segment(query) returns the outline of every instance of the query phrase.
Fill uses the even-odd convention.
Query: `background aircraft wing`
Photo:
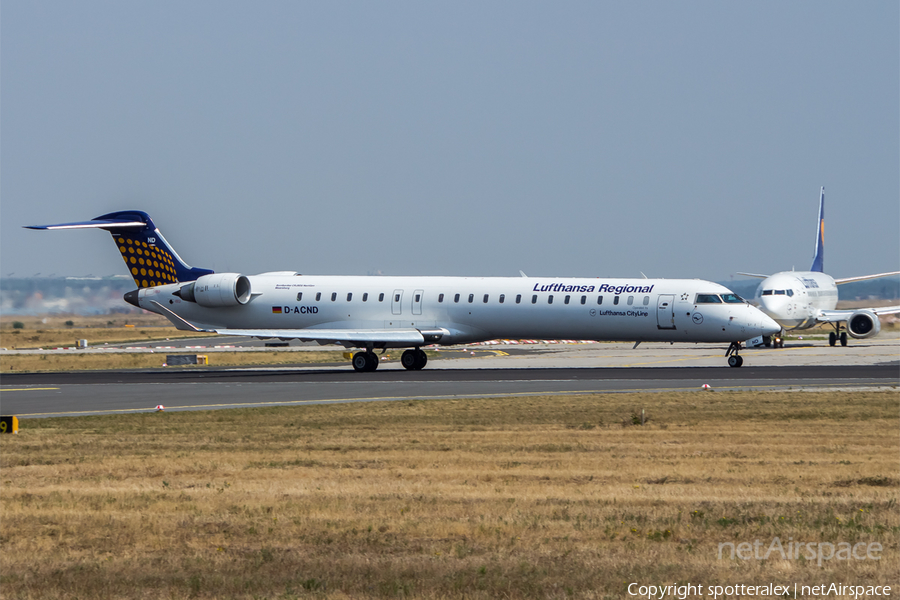
[[[820,311],[816,318],[817,322],[824,323],[830,323],[846,321],[855,313],[862,310],[869,311],[877,315],[884,315],[900,313],[900,306],[895,306],[891,307],[869,308],[864,308],[845,310],[824,310]]]
[[[414,345],[425,345],[425,339],[422,333],[416,329],[322,329],[311,328],[307,329],[218,329],[213,331],[218,334],[223,335],[305,340],[309,341],[348,342],[370,342],[374,343],[385,342],[408,343]]]
[[[865,280],[873,279],[895,275],[900,274],[900,271],[893,272],[889,272],[883,273],[864,276],[836,279],[834,280],[836,284],[840,285],[841,284]]]
[[[736,273],[739,275],[757,278],[765,279],[769,277],[769,275],[757,274],[741,272]]]

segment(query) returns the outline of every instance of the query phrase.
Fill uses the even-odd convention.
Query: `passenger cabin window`
[[[631,306],[632,304],[633,306],[634,296],[629,296],[627,299],[627,305]]]
[[[603,296],[601,295],[599,295],[597,299],[597,303],[598,305],[602,305],[603,301]]]
[[[460,299],[460,294],[456,293],[454,297],[454,302],[458,303]]]
[[[474,294],[469,294],[468,298],[468,302],[471,303],[474,301]]]
[[[532,304],[536,304],[538,296],[537,295],[533,295],[532,298]]]
[[[650,298],[649,296],[648,296],[644,296],[643,301],[643,305],[647,306],[648,304],[649,306]]]
[[[568,295],[566,295],[564,299],[564,304],[568,305],[570,302],[570,296]]]
[[[302,301],[302,297],[303,293],[302,292],[298,292],[297,297],[297,302],[298,302]]]
[[[378,300],[379,302],[383,302],[384,298],[384,293],[380,293],[379,296]]]
[[[697,294],[695,302],[697,304],[705,304],[721,303],[722,301],[718,295],[714,294]]]
[[[586,304],[586,299],[588,298],[584,295],[582,296],[581,297],[581,303],[582,305]]]
[[[352,293],[348,293],[347,296],[347,300],[349,303],[352,299]]]
[[[440,295],[439,293],[438,302],[441,303],[442,303],[444,298],[444,294],[442,292]]]
[[[368,293],[364,293],[362,297],[362,301],[365,302],[367,302],[368,297]]]
[[[521,298],[522,298],[521,294],[517,294],[515,303],[518,304],[521,302]]]
[[[318,292],[317,291],[315,300],[318,301],[321,299],[321,292]]]
[[[415,294],[415,298],[414,301],[416,302],[420,302],[421,296],[420,294]]]
[[[552,294],[548,296],[548,304],[552,304],[553,302],[553,296]]]
[[[505,298],[505,294],[501,294],[499,297],[499,303],[504,303]]]
[[[745,301],[741,297],[737,295],[732,293],[728,293],[721,296],[725,303],[742,303]]]
[[[401,297],[400,294],[395,294],[394,300],[395,302],[399,302]]]
[[[489,295],[488,294],[484,294],[483,299],[483,303],[488,303],[489,297]]]
[[[337,293],[335,292],[333,292],[331,296],[331,301],[335,301],[336,299]]]
[[[614,296],[614,305],[618,305],[620,297],[618,296]]]

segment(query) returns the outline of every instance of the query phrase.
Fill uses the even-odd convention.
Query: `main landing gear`
[[[738,353],[741,347],[741,342],[732,342],[729,347],[726,353],[727,360],[729,367],[741,367],[743,363],[743,359]]]
[[[405,350],[401,356],[401,365],[408,370],[420,370],[427,364],[427,354],[422,350],[418,348],[414,349]]]
[[[352,356],[352,367],[358,372],[371,372],[376,370],[379,364],[379,360],[373,351],[365,351],[363,352],[358,352]]]
[[[846,331],[840,331],[840,323],[833,323],[835,331],[829,333],[829,346],[835,346],[839,338],[841,346],[847,346],[848,342],[848,336]]]

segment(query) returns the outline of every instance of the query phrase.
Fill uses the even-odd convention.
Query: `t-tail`
[[[824,252],[824,187],[821,188],[819,214],[815,254],[810,271],[815,272],[823,272]]]
[[[157,228],[147,213],[139,211],[121,211],[103,215],[89,221],[48,225],[26,226],[30,229],[47,230],[98,228],[109,231],[137,286],[145,288],[174,283],[194,281],[200,277],[215,272],[208,269],[189,267],[171,247]]]

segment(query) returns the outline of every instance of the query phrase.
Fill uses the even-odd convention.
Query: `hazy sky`
[[[692,277],[725,281],[736,271],[767,272],[811,266],[820,185],[826,187],[826,272],[841,277],[900,269],[900,9],[897,2],[537,2],[84,2],[4,2],[0,14],[0,276],[127,274],[109,234],[100,231],[40,232],[21,229],[22,225],[84,220],[115,210],[144,209],[183,258],[194,266],[251,274],[271,269],[314,274],[467,275],[615,276]]]

